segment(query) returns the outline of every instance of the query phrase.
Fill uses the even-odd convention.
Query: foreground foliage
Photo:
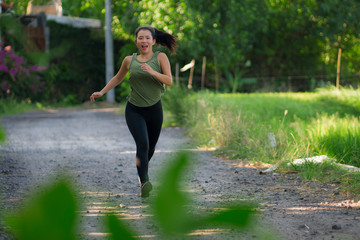
[[[185,238],[187,234],[194,230],[201,228],[210,226],[239,228],[243,229],[249,225],[254,211],[254,206],[251,204],[246,204],[242,203],[231,206],[220,206],[220,210],[209,215],[198,215],[189,209],[190,198],[181,190],[181,177],[185,174],[185,170],[189,168],[189,155],[183,154],[179,154],[163,172],[161,182],[158,193],[150,203],[154,213],[154,219],[160,227],[160,235],[166,239],[172,236],[177,236]],[[6,222],[13,235],[19,239],[76,239],[78,223],[78,214],[79,204],[75,189],[71,183],[63,176],[38,192],[24,208],[7,216]],[[110,234],[110,239],[136,239],[136,232],[132,229],[114,214],[109,214],[103,219],[107,229]]]

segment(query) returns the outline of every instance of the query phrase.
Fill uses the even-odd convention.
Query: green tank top
[[[158,102],[161,98],[165,90],[164,85],[157,79],[141,69],[141,64],[146,63],[153,68],[152,69],[158,72],[162,73],[160,65],[158,61],[158,56],[159,52],[158,51],[154,53],[152,58],[145,62],[140,62],[137,58],[137,53],[133,53],[129,68],[129,83],[131,88],[131,92],[127,100],[134,105],[140,107],[146,107],[151,106]]]

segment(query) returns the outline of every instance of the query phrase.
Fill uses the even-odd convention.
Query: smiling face
[[[153,37],[150,31],[146,29],[141,29],[137,34],[137,36],[135,42],[138,48],[141,53],[146,54],[150,52],[152,52],[152,48],[156,41]]]

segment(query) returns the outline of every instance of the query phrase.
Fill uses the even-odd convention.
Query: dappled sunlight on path
[[[59,173],[65,173],[73,178],[74,183],[79,189],[77,198],[81,204],[79,211],[81,236],[86,239],[108,239],[108,232],[103,223],[104,217],[110,213],[115,214],[141,239],[160,239],[161,230],[153,217],[152,202],[162,184],[159,179],[159,171],[169,164],[177,153],[183,151],[191,153],[192,157],[191,165],[183,179],[182,191],[191,196],[192,201],[188,210],[200,215],[212,213],[232,204],[254,203],[257,211],[253,226],[246,231],[235,230],[231,227],[210,227],[196,230],[187,235],[187,239],[265,239],[269,236],[276,236],[276,239],[311,239],[334,238],[350,239],[359,234],[360,225],[359,208],[360,203],[351,201],[334,185],[303,181],[295,174],[259,174],[260,169],[270,167],[266,165],[255,165],[238,160],[222,160],[213,156],[214,148],[203,149],[194,147],[189,139],[182,135],[182,130],[178,128],[163,128],[155,154],[150,163],[149,175],[154,187],[150,197],[145,199],[141,198],[135,162],[135,145],[126,125],[124,116],[115,114],[116,109],[63,110],[29,113],[2,118],[3,125],[8,134],[8,142],[0,147],[2,158],[0,176],[3,208],[15,209],[22,204],[30,192],[38,190],[42,183]]]

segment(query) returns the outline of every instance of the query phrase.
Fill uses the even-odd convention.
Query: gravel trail
[[[116,108],[100,108],[98,109],[67,109],[31,112],[2,118],[1,122],[7,133],[8,141],[0,146],[1,155],[0,166],[0,186],[2,210],[10,210],[19,207],[31,192],[37,189],[59,172],[64,171],[71,175],[79,188],[79,195],[84,204],[80,209],[81,239],[108,239],[100,221],[109,209],[122,215],[124,220],[131,225],[141,239],[159,239],[158,228],[154,222],[150,220],[149,204],[150,199],[141,199],[135,163],[135,145],[126,125],[124,116],[116,113]],[[175,156],[177,150],[184,149],[193,152],[195,166],[185,179],[185,184],[194,197],[194,206],[202,211],[210,211],[217,206],[239,200],[253,200],[259,204],[257,218],[253,227],[245,232],[221,228],[193,232],[188,239],[266,239],[269,235],[277,239],[360,239],[360,202],[353,201],[340,191],[336,185],[302,180],[294,174],[275,174],[259,175],[260,169],[240,161],[218,159],[212,152],[198,149],[184,136],[181,128],[163,128],[156,152],[150,163],[149,174],[155,189],[160,184],[157,179],[157,171]],[[4,231],[0,225],[0,239],[11,239]]]

